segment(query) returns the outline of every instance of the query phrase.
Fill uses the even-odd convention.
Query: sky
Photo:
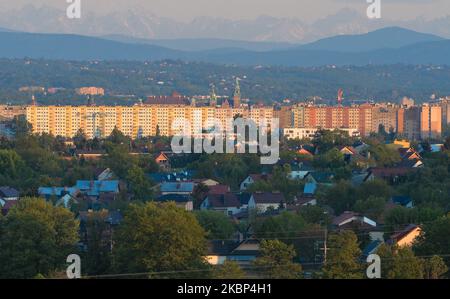
[[[313,22],[346,8],[358,10],[364,13],[368,7],[367,0],[81,0],[83,10],[90,12],[94,11],[99,14],[105,14],[115,11],[130,9],[143,9],[160,17],[168,17],[183,21],[190,21],[196,17],[203,16],[221,17],[227,19],[253,19],[262,15],[267,15],[275,17],[288,17],[299,18],[306,22]],[[428,20],[450,15],[450,0],[380,0],[382,5],[382,17],[394,20],[409,20],[422,17]],[[30,4],[37,6],[46,5],[64,9],[68,6],[67,0],[0,0],[0,10],[20,9],[23,5]]]

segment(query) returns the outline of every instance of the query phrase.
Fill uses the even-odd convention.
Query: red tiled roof
[[[212,194],[208,195],[208,201],[210,206],[213,207],[217,208],[232,207],[240,207],[240,202],[237,196],[233,193],[228,193],[224,194]]]
[[[335,225],[339,225],[345,221],[350,219],[359,215],[360,214],[358,214],[354,212],[349,211],[345,211],[345,212],[338,216],[333,219],[333,224]]]
[[[249,176],[251,177],[254,182],[260,181],[261,180],[265,180],[265,181],[269,180],[272,176],[271,174],[250,174]]]
[[[209,189],[208,194],[225,194],[230,192],[230,187],[227,185],[213,185],[215,186],[210,186]]]

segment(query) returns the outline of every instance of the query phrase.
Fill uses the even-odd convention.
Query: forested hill
[[[241,79],[243,97],[257,101],[261,100],[269,103],[287,98],[299,100],[314,96],[334,101],[338,89],[343,87],[345,94],[345,102],[368,100],[385,101],[396,101],[404,96],[412,97],[419,101],[428,101],[431,94],[442,96],[450,95],[450,67],[421,65],[417,66],[399,65],[352,67],[341,67],[331,66],[304,68],[298,67],[251,67],[175,61],[169,60],[150,62],[112,61],[88,61],[84,62],[45,60],[17,59],[16,60],[0,59],[0,103],[30,103],[31,93],[19,92],[19,88],[25,86],[41,86],[45,88],[56,87],[66,89],[53,95],[35,94],[41,103],[62,104],[86,102],[85,97],[77,97],[73,89],[84,86],[98,86],[106,89],[107,96],[96,99],[100,103],[113,104],[136,101],[140,97],[149,95],[170,94],[175,91],[191,96],[209,94],[210,84],[215,84],[219,95],[232,95],[236,75]]]

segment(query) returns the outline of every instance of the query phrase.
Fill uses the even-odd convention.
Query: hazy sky
[[[252,19],[261,15],[268,15],[278,17],[298,17],[307,22],[311,22],[336,12],[344,8],[351,8],[365,13],[367,6],[366,0],[81,0],[83,11],[95,11],[99,13],[106,13],[128,9],[138,9],[142,8],[159,16],[165,16],[187,21],[197,16],[205,16],[222,17],[228,19]],[[450,15],[450,0],[382,0],[382,16],[394,20],[412,19],[420,16],[429,19]],[[26,4],[32,4],[36,6],[47,5],[64,9],[68,5],[65,0],[0,0],[0,9],[6,10],[19,8]]]

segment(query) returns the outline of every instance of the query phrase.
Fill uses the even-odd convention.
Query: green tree
[[[293,262],[293,260],[296,255],[295,249],[292,245],[288,245],[278,240],[263,240],[260,244],[260,249],[261,255],[253,262],[256,269],[262,273],[265,278],[272,279],[297,279],[302,277],[302,266]]]
[[[84,255],[85,265],[86,265],[83,270],[89,275],[99,275],[108,273],[111,266],[111,232],[107,223],[108,211],[103,210],[96,212],[88,213],[86,226],[87,250]]]
[[[103,157],[103,161],[105,165],[111,169],[114,173],[116,175],[121,179],[125,179],[129,171],[133,166],[137,164],[136,158],[130,155],[127,146],[123,145],[115,145],[111,143],[106,144],[107,155]]]
[[[322,154],[316,156],[313,163],[316,167],[324,169],[334,169],[342,167],[346,166],[345,165],[344,155],[340,152],[338,148],[333,148]]]
[[[414,249],[417,254],[426,256],[431,255],[441,255],[445,256],[448,255],[450,246],[450,213],[449,215],[437,219],[437,220],[427,223],[422,226],[422,231],[421,235],[417,238],[414,245]],[[450,264],[450,260],[447,256],[444,260],[448,267]]]
[[[355,211],[360,213],[372,219],[378,219],[381,215],[383,212],[385,207],[386,201],[384,198],[380,197],[371,196],[365,200],[358,200],[355,205],[354,208]]]
[[[113,252],[116,271],[122,273],[167,272],[159,275],[155,274],[149,276],[158,278],[171,277],[187,277],[192,278],[199,274],[199,270],[208,268],[205,260],[206,250],[205,232],[199,224],[194,215],[177,207],[174,203],[156,204],[152,202],[142,204],[131,204],[126,211],[122,224],[116,233],[116,242]],[[194,272],[185,272],[192,269]],[[181,271],[177,276],[176,271]]]
[[[425,274],[425,278],[430,279],[437,279],[441,278],[444,274],[448,272],[448,268],[444,261],[440,256],[435,255],[425,261],[425,268],[424,270]]]
[[[227,261],[229,260],[225,261],[223,265],[217,266],[213,273],[213,278],[216,279],[244,279],[246,276],[245,272],[241,269],[238,263],[234,261]]]
[[[0,149],[0,177],[7,178],[12,181],[18,179],[23,172],[25,167],[25,164],[21,157],[13,150],[4,150]]]
[[[295,238],[308,227],[306,222],[303,217],[295,213],[286,211],[278,215],[272,217],[256,219],[257,220],[254,226],[254,230],[257,237],[262,239],[267,238],[271,238],[275,237],[282,238]]]
[[[355,189],[349,182],[345,181],[340,181],[332,187],[323,190],[323,192],[319,192],[318,197],[320,201],[327,205],[331,206],[334,210],[336,214],[340,214],[344,212],[344,211],[348,211],[352,210],[354,205],[356,201],[356,193]]]
[[[114,128],[107,140],[113,143],[118,145],[122,144],[126,145],[130,143],[131,141],[131,139],[123,134],[117,127],[114,127]]]
[[[383,198],[386,201],[391,197],[393,192],[391,187],[383,180],[379,180],[377,179],[375,180],[366,182],[359,186],[359,187],[356,192],[357,192],[357,198],[361,200],[365,200],[372,196],[373,197]]]
[[[328,244],[329,250],[327,254],[327,258],[323,270],[324,277],[330,279],[359,279],[363,278],[363,270],[361,264],[358,262],[361,255],[361,251],[358,244],[357,236],[351,231],[345,231],[329,235]]]
[[[12,122],[12,128],[15,133],[16,137],[20,137],[28,135],[32,132],[32,125],[27,121],[25,116],[23,115],[18,115],[20,116],[15,116]]]
[[[236,229],[229,217],[227,217],[224,213],[213,211],[199,211],[195,214],[199,223],[207,233],[209,239],[226,239],[231,238],[232,234],[234,233]]]
[[[390,148],[384,144],[376,144],[378,145],[371,146],[369,150],[371,154],[371,155],[375,160],[377,166],[382,167],[388,167],[392,166],[397,163],[400,162],[401,158],[399,153],[396,149]]]
[[[134,165],[128,171],[126,178],[129,186],[129,190],[133,193],[135,200],[139,200],[144,201],[152,199],[153,195],[152,187],[150,181],[146,177],[142,169]]]
[[[413,251],[408,247],[390,247],[386,245],[382,245],[377,252],[381,259],[382,267],[382,277],[389,279],[422,279],[424,276],[424,266],[423,261],[415,256]]]
[[[54,271],[62,269],[65,265],[67,256],[72,253],[76,253],[76,244],[78,240],[78,232],[79,224],[75,219],[73,214],[69,211],[63,208],[55,207],[41,199],[31,198],[24,198],[16,205],[0,223],[0,267],[0,278],[32,278],[39,274],[46,276]]]

